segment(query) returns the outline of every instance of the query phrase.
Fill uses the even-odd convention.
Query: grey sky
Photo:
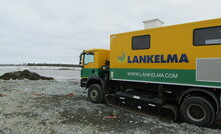
[[[0,59],[0,64],[5,63],[25,63],[29,62],[34,63],[78,63],[79,54],[82,50],[94,48],[104,48],[109,49],[109,38],[110,34],[119,33],[143,29],[143,21],[146,20],[158,18],[164,21],[165,25],[170,25],[203,20],[216,18],[220,18],[221,10],[221,0],[141,0],[0,0],[0,50],[1,54]]]

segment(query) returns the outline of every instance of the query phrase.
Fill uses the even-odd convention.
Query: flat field
[[[0,80],[0,133],[7,134],[25,134],[23,133],[32,134],[64,134],[62,133],[71,134],[75,133],[84,134],[98,134],[102,133],[107,134],[111,133],[122,134],[190,134],[217,134],[221,133],[221,125],[217,124],[210,128],[200,127],[178,121],[174,123],[164,121],[151,117],[145,117],[113,108],[103,104],[94,104],[88,101],[86,93],[82,92],[86,89],[80,87],[79,81],[80,71],[74,70],[64,70],[52,69],[52,71],[45,72],[41,74],[41,70],[38,70],[40,75],[49,74],[55,71],[62,71],[58,74],[69,74],[62,76],[62,79],[58,79],[51,81],[46,81],[40,80],[36,81],[24,80]],[[107,118],[108,116],[112,117],[113,113],[115,114],[117,118]],[[76,78],[68,77],[72,75],[76,76]],[[44,76],[49,76],[56,75],[58,73]],[[63,71],[68,71],[69,73],[63,73]],[[61,78],[57,76],[56,78]]]

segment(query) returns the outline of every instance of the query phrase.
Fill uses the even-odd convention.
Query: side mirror
[[[82,63],[82,54],[83,56],[82,52],[79,57],[79,65],[83,64]]]

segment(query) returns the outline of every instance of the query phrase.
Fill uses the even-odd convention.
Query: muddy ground
[[[47,81],[13,80],[6,81],[4,80],[0,80],[0,133],[7,134],[7,133],[14,134],[21,134],[25,133],[32,134],[38,134],[42,133],[47,134],[61,134],[65,133],[70,134],[76,133],[83,134],[113,133],[126,134],[185,134],[191,133],[192,134],[204,133],[209,134],[217,134],[221,133],[221,125],[216,124],[211,128],[199,127],[185,123],[179,121],[175,123],[167,122],[151,117],[145,117],[116,109],[115,109],[104,104],[93,104],[87,100],[87,93],[83,93],[84,89],[80,87],[79,83],[75,81]],[[105,116],[112,116],[114,112],[117,116],[117,118],[108,118]]]

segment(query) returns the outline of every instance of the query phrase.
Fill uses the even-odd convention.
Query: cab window
[[[84,57],[84,65],[88,64],[89,63],[93,63],[94,61],[94,54],[85,54]]]

